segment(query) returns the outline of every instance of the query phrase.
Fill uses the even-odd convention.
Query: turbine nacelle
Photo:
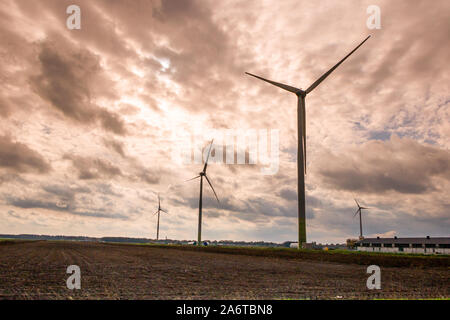
[[[355,217],[356,215],[359,211],[366,209],[370,209],[368,207],[364,207],[360,206],[360,205],[356,199],[354,199],[358,207],[358,209],[356,213],[355,212]]]
[[[300,89],[297,89],[299,90],[294,93],[298,96],[296,97],[301,97],[305,98],[307,94],[306,91],[304,91]]]

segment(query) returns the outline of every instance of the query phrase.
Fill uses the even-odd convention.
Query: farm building
[[[400,252],[407,253],[436,254],[450,254],[450,237],[430,237],[429,236],[422,238],[379,238],[381,237],[373,238],[368,238],[361,240],[356,243],[356,247],[358,251],[377,252],[391,252],[396,253]]]

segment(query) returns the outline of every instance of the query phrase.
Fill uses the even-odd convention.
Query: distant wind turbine
[[[324,80],[341,64],[365,42],[371,37],[369,35],[365,40],[360,43],[357,47],[319,78],[304,91],[298,88],[272,81],[247,72],[245,73],[285,90],[295,94],[298,99],[297,109],[298,149],[297,162],[298,184],[298,248],[300,249],[302,243],[306,243],[306,231],[305,208],[305,185],[306,163],[306,116],[305,101],[306,95],[311,92]]]
[[[158,208],[156,212],[153,214],[156,215],[156,213],[158,218],[157,221],[157,235],[156,239],[159,240],[159,233],[160,217],[160,212],[168,213],[167,211],[161,208],[161,205],[160,196],[158,193]]]
[[[199,175],[191,179],[187,180],[188,181],[194,180],[195,179],[200,178],[200,188],[199,203],[199,207],[198,228],[198,245],[201,245],[201,239],[202,217],[202,204],[203,182],[203,177],[206,179],[212,190],[218,202],[220,203],[220,202],[214,189],[211,182],[206,174],[207,166],[211,150],[213,144],[213,140],[212,139],[211,143],[205,163],[203,169],[203,171],[199,173]]]
[[[360,227],[360,240],[364,239],[363,238],[362,223],[362,210],[366,209],[370,209],[366,207],[361,207],[356,199],[354,199],[358,207],[357,211],[355,212],[354,217],[359,213]]]

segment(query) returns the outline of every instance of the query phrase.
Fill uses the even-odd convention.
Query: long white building
[[[356,247],[358,251],[375,252],[411,253],[426,254],[450,254],[450,237],[427,237],[421,238],[379,238],[381,237],[373,238],[368,238],[361,240],[356,243]]]

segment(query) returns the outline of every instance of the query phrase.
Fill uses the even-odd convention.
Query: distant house
[[[358,251],[375,252],[409,253],[430,254],[450,254],[450,237],[427,237],[421,238],[379,238],[381,237],[373,238],[367,238],[356,242],[356,247]]]

